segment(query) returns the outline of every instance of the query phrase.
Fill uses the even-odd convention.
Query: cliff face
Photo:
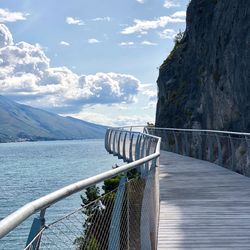
[[[187,14],[187,27],[182,40],[176,44],[173,50],[169,56],[160,67],[159,73],[159,77],[157,81],[159,91],[156,118],[156,125],[162,127],[195,128],[242,131],[250,132],[250,14],[250,0],[192,0],[188,7]]]

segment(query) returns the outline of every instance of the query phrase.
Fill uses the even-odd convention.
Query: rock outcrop
[[[192,0],[189,5],[187,11],[187,26],[181,41],[177,42],[173,50],[161,66],[159,71],[158,86],[159,90],[156,119],[156,125],[160,127],[195,128],[224,130],[241,131],[250,132],[250,0]]]

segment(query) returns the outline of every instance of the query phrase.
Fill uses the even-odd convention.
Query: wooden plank
[[[250,249],[250,178],[241,175],[211,163],[179,155],[164,151],[162,150],[160,160],[160,215],[158,239],[158,249],[235,249],[239,250],[244,249]]]

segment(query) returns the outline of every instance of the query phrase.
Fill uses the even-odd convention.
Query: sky
[[[41,1],[31,0],[1,0],[0,5],[0,94],[18,102],[36,107],[65,116],[71,116],[88,121],[111,126],[120,126],[150,122],[154,123],[155,118],[157,95],[157,80],[159,67],[166,58],[174,46],[174,37],[179,30],[185,31],[185,22],[186,10],[189,0],[59,0],[45,0]]]

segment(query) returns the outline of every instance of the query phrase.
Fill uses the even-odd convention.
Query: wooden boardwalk
[[[160,219],[158,241],[158,249],[226,249],[224,250],[233,249],[237,250],[246,249],[250,249],[250,178],[243,176],[211,163],[163,151],[162,150],[160,160],[160,197],[161,201],[160,206]]]

